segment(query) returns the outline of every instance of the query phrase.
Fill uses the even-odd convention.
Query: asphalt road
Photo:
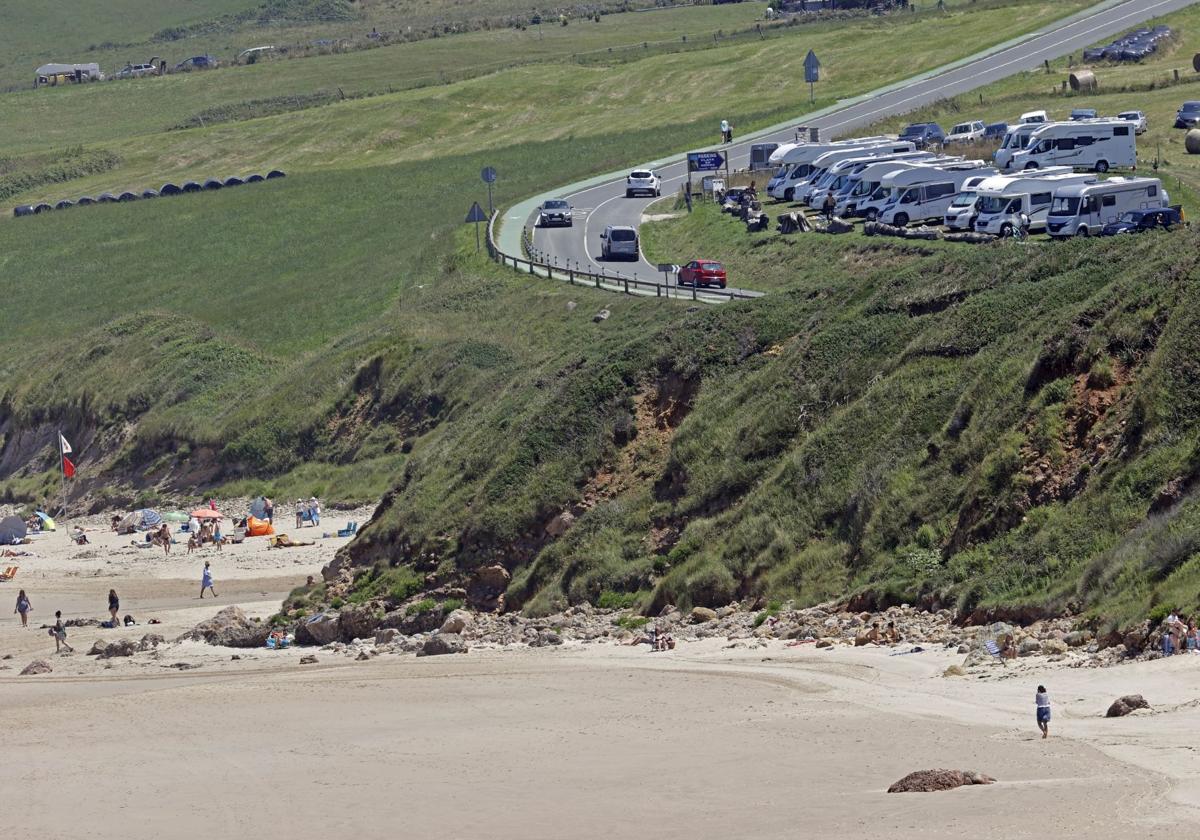
[[[1149,20],[1188,6],[1196,0],[1129,0],[1053,28],[1023,42],[948,71],[883,92],[812,120],[799,115],[795,125],[818,126],[823,139],[833,139],[890,116],[906,113],[941,99],[955,96],[1076,51]],[[564,196],[575,209],[573,228],[534,229],[533,244],[547,260],[552,259],[562,266],[646,280],[665,276],[643,257],[637,261],[608,261],[601,258],[600,235],[606,225],[639,225],[644,210],[655,198],[625,198],[623,177]],[[790,128],[775,133],[711,147],[728,153],[730,169],[743,169],[748,166],[750,144],[794,141],[794,130]],[[664,195],[675,192],[686,179],[686,165],[680,162],[658,168]],[[677,255],[675,263],[697,258],[720,258],[711,254]],[[720,135],[714,124],[714,140]]]

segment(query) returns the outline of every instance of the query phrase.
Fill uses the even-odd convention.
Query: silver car
[[[568,202],[561,199],[552,199],[544,202],[539,209],[537,224],[540,227],[559,226],[573,226],[572,208]]]
[[[1135,110],[1122,112],[1116,116],[1120,119],[1127,120],[1133,124],[1135,135],[1141,135],[1148,129],[1148,121],[1145,115],[1142,111]]]
[[[601,234],[602,246],[602,257],[607,260],[622,258],[636,260],[640,257],[638,234],[635,228],[630,226],[608,225]]]

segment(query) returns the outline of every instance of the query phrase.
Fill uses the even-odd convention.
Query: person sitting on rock
[[[1000,655],[1002,659],[1016,659],[1018,655],[1018,650],[1012,633],[1008,633],[1004,635],[1001,644]]]
[[[895,625],[895,621],[889,621],[885,631],[885,639],[888,644],[896,644],[903,640],[902,639]]]
[[[856,635],[855,642],[855,647],[864,646],[868,644],[880,644],[884,637],[880,630],[878,621],[872,623],[870,629]]]

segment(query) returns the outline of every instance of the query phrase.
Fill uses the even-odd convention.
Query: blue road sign
[[[688,154],[688,161],[689,171],[703,171],[716,170],[722,168],[725,162],[724,156],[719,152],[696,152]]]
[[[489,219],[477,201],[475,202],[470,209],[465,220],[466,223],[477,222],[485,222]]]
[[[804,61],[805,78],[805,82],[811,84],[819,81],[819,77],[820,63],[814,52],[810,48]]]

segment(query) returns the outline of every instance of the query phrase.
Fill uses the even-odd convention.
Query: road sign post
[[[809,49],[804,61],[805,81],[810,85],[810,104],[815,103],[815,91],[814,86],[819,80],[820,63],[813,50]]]
[[[474,223],[475,227],[476,245],[477,253],[481,248],[479,228],[479,223],[488,219],[478,202],[474,202],[465,219],[465,223]]]
[[[497,178],[496,170],[490,166],[482,168],[480,175],[482,180],[487,184],[488,192],[489,214],[494,214],[493,193],[492,195],[493,185]]]

